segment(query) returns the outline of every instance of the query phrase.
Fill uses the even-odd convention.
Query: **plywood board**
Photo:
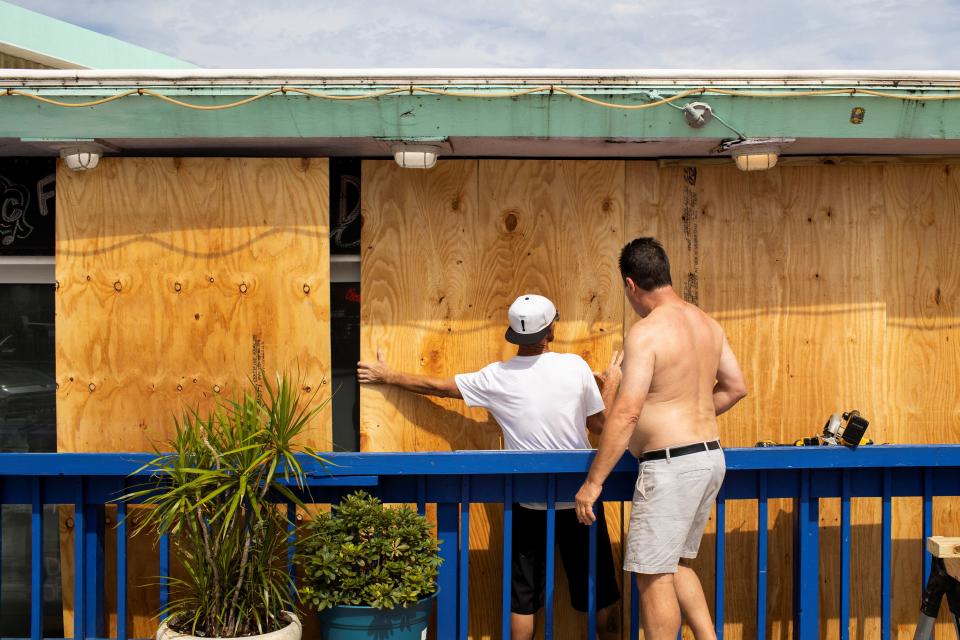
[[[882,354],[883,387],[887,400],[887,424],[883,439],[900,443],[939,443],[960,441],[960,303],[960,252],[960,164],[943,164],[927,166],[888,165],[883,168],[884,267],[882,271],[887,315]],[[922,535],[918,505],[894,501],[893,525],[896,536],[910,536],[910,547],[894,543],[894,598],[892,610],[895,637],[910,638],[915,621],[916,594],[920,593]],[[960,528],[957,499],[935,499],[933,534],[956,535]],[[951,637],[945,611],[937,626],[938,637]]]
[[[561,316],[554,349],[581,354],[597,370],[621,341],[623,297],[615,263],[622,241],[624,163],[615,161],[442,161],[428,172],[404,171],[391,162],[368,161],[363,164],[362,354],[369,359],[381,347],[393,367],[438,377],[476,370],[490,362],[510,357],[516,350],[503,340],[507,306],[522,292],[542,293],[555,301]],[[499,429],[484,411],[466,409],[461,402],[422,398],[387,388],[361,389],[361,448],[368,451],[499,448]],[[499,508],[473,507],[471,523],[471,633],[476,637],[496,637],[499,629],[501,516]],[[558,595],[558,638],[578,627],[561,591]],[[619,541],[620,518],[610,519]]]
[[[956,252],[945,248],[957,246],[956,177],[949,167],[851,166],[787,167],[756,174],[740,173],[730,166],[649,168],[645,163],[627,163],[627,236],[654,235],[661,239],[671,257],[676,289],[721,321],[746,373],[752,394],[720,422],[725,445],[746,447],[763,438],[783,442],[816,432],[830,413],[857,406],[872,422],[869,435],[881,442],[950,442],[958,439],[954,377],[960,366],[955,349]],[[754,637],[756,512],[752,504],[727,504],[727,635]],[[879,500],[854,502],[854,532],[860,541],[853,554],[852,633],[879,634]],[[894,500],[894,631],[905,638],[915,620],[915,599],[920,587],[919,505],[917,500]],[[778,637],[791,633],[792,518],[788,503],[770,501],[768,628],[759,636]],[[822,503],[821,606],[824,638],[838,636],[839,507],[834,500]],[[709,532],[700,563],[706,583],[712,583]],[[949,526],[955,516],[938,500],[936,529]],[[645,211],[656,209],[655,223],[646,215],[634,223],[630,201]],[[904,375],[905,371],[923,371],[926,375]]]
[[[58,450],[63,451],[148,451],[162,444],[172,431],[172,418],[188,407],[210,408],[217,398],[230,398],[249,387],[250,378],[284,369],[301,376],[304,388],[319,391],[317,402],[329,397],[327,385],[330,375],[328,213],[328,167],[325,159],[105,158],[95,172],[74,173],[59,167],[56,264]],[[130,589],[131,633],[137,638],[153,634],[156,594],[148,589]],[[156,572],[147,542],[131,542],[130,586],[151,583]],[[324,449],[330,444],[330,415],[327,409],[315,419],[305,443]],[[72,589],[72,577],[64,572],[64,593]]]

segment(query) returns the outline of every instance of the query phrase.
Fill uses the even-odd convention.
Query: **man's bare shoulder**
[[[703,316],[715,335],[720,337],[721,341],[724,338],[725,334],[724,330],[721,324],[714,318],[705,312],[704,313],[701,309],[700,312]]]
[[[638,320],[632,325],[627,333],[625,340],[625,345],[629,347],[636,348],[646,347],[655,344],[657,336],[664,330],[662,319],[660,317],[654,318],[652,313],[646,317]]]
[[[654,309],[645,317],[635,322],[631,329],[631,334],[635,330],[638,337],[643,336],[654,336],[660,333],[671,331],[675,327],[677,323],[683,321],[683,309],[677,305],[661,306]]]

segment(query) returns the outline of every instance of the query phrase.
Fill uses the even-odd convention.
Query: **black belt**
[[[668,452],[670,458],[711,450],[721,449],[719,439],[714,441],[704,442],[688,445],[644,452],[639,458],[640,462],[664,459],[668,458]]]

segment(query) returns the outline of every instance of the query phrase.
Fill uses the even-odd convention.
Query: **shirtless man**
[[[578,519],[587,525],[595,520],[593,509],[608,476],[627,448],[640,459],[640,471],[634,495],[623,569],[636,574],[644,632],[646,640],[676,639],[683,615],[698,640],[716,637],[699,578],[685,562],[697,556],[701,538],[725,473],[724,456],[720,448],[716,416],[728,410],[747,394],[743,374],[719,324],[693,305],[682,300],[673,289],[667,256],[661,245],[653,238],[639,238],[624,246],[619,262],[627,299],[641,318],[629,331],[624,345],[625,357],[621,387],[609,413],[596,456],[576,498]]]

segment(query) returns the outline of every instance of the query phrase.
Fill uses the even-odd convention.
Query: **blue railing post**
[[[423,476],[417,476],[417,511],[422,517],[426,512],[426,478]]]
[[[86,602],[87,610],[85,616],[87,637],[99,638],[104,636],[104,532],[105,510],[103,505],[88,504],[85,508],[84,524],[85,546],[87,557],[85,563],[86,573],[85,582],[87,591]]]
[[[85,531],[85,494],[84,487],[85,481],[81,476],[74,479],[74,592],[73,596],[74,630],[74,640],[80,640],[86,637],[85,615],[87,611],[85,581],[86,574]]]
[[[722,640],[724,631],[725,585],[725,505],[726,496],[724,487],[721,487],[716,500],[716,541],[715,564],[715,632],[718,640]]]
[[[555,571],[556,529],[556,479],[554,474],[548,474],[547,479],[546,548],[545,587],[545,619],[544,640],[553,640],[554,624],[554,593]]]
[[[43,617],[43,519],[42,482],[40,477],[34,477],[31,482],[32,503],[31,508],[31,611],[30,626],[31,640],[41,640],[43,633],[42,623]]]
[[[287,530],[288,534],[287,539],[287,571],[290,578],[290,583],[289,592],[291,599],[295,601],[296,595],[296,569],[295,565],[296,543],[296,519],[297,515],[296,506],[293,502],[287,502]]]
[[[461,485],[460,529],[459,570],[459,596],[458,631],[460,640],[467,640],[469,631],[469,563],[470,541],[470,476],[463,475]]]
[[[597,538],[597,532],[600,525],[596,520],[589,526],[588,575],[588,587],[587,638],[592,639],[596,637],[596,616],[597,612],[596,593]],[[594,507],[598,512],[604,508],[603,503],[601,502],[594,505]]]
[[[511,580],[512,536],[513,514],[512,508],[513,504],[513,477],[507,474],[504,478],[503,519],[503,552],[502,565],[503,569],[502,592],[502,639],[507,640],[511,639]]]
[[[891,471],[888,467],[883,470],[882,487],[882,503],[881,578],[881,640],[889,640],[891,632],[891,561],[892,539],[891,490]]]
[[[757,597],[756,620],[756,637],[766,637],[767,580],[768,574],[768,501],[767,473],[762,471],[758,473],[757,492],[758,496],[757,527],[758,536],[757,553]]]
[[[805,468],[801,473],[800,497],[796,515],[797,531],[795,544],[798,574],[795,579],[795,588],[797,608],[795,612],[795,636],[800,640],[816,640],[819,636],[819,612],[818,608],[819,588],[819,500],[811,491],[811,472]]]
[[[170,542],[169,535],[165,534],[160,536],[159,541],[159,592],[160,614],[159,619],[163,622],[167,617],[167,611],[169,604],[169,587],[170,565]]]
[[[850,561],[851,527],[850,482],[849,472],[843,469],[841,481],[841,519],[840,552],[840,597],[839,634],[840,640],[849,640],[850,598]]]
[[[456,638],[458,621],[457,608],[458,603],[457,592],[457,564],[459,549],[458,541],[459,535],[459,503],[439,503],[437,507],[437,519],[438,537],[440,541],[440,555],[442,562],[439,572],[438,582],[439,592],[437,610],[437,630],[438,638]]]
[[[921,592],[925,588],[930,576],[931,565],[931,556],[927,549],[927,539],[933,535],[933,484],[932,473],[930,469],[924,469],[923,474],[923,511],[922,538],[920,542],[922,558],[922,577]]]
[[[119,502],[117,506],[117,526],[116,541],[117,559],[116,563],[117,577],[117,613],[116,617],[117,633],[117,640],[127,640],[127,508],[126,502]]]

